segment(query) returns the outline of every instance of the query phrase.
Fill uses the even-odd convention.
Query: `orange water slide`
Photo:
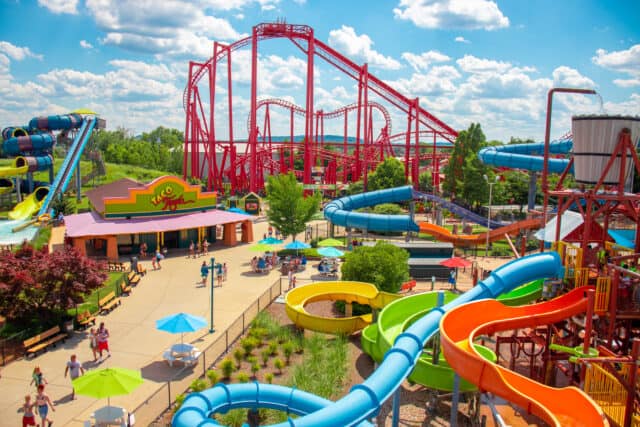
[[[550,425],[559,427],[576,426],[592,427],[609,425],[601,408],[586,394],[576,387],[556,388],[547,386],[495,364],[483,358],[472,345],[475,337],[482,335],[490,335],[499,331],[547,325],[586,311],[587,302],[586,291],[589,287],[581,287],[553,300],[539,304],[516,307],[508,307],[494,300],[484,300],[463,305],[445,314],[440,323],[441,342],[444,354],[448,363],[461,377],[478,386],[480,390],[493,393],[525,409]]]
[[[439,241],[450,242],[457,246],[468,246],[484,244],[486,241],[486,233],[467,235],[457,235],[453,234],[447,229],[428,222],[421,222],[419,225],[419,232],[432,235]],[[500,228],[489,231],[489,239],[491,242],[504,239],[505,234],[517,234],[520,230],[531,229],[536,229],[541,227],[542,219],[527,219],[522,221],[516,222]]]

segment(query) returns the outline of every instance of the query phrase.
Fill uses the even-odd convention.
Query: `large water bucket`
[[[576,182],[590,184],[596,184],[605,168],[618,142],[620,131],[624,128],[629,128],[631,132],[631,139],[634,146],[636,146],[640,137],[640,117],[624,116],[573,116],[572,121],[574,166]],[[609,170],[602,184],[609,185],[618,185],[621,163],[620,154]],[[633,182],[634,166],[631,157],[627,156],[625,167],[625,191],[631,191]]]

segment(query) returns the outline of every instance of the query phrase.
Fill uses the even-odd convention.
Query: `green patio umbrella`
[[[321,247],[330,247],[341,246],[345,246],[345,245],[343,241],[332,238],[328,238],[318,242],[318,246]]]
[[[84,375],[73,380],[72,383],[76,393],[87,396],[97,398],[107,398],[110,407],[110,396],[126,395],[130,393],[143,383],[140,371],[114,367],[115,368],[107,368],[89,371]]]
[[[249,250],[259,252],[270,252],[274,250],[274,249],[273,245],[261,243],[257,243],[249,247]]]

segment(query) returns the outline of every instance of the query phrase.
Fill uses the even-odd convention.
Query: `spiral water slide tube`
[[[512,261],[493,271],[489,277],[451,302],[433,310],[417,320],[396,338],[394,345],[386,354],[384,360],[364,383],[354,386],[349,394],[335,402],[326,401],[294,388],[260,384],[219,385],[199,393],[191,393],[171,421],[174,427],[186,427],[210,425],[217,425],[215,421],[207,417],[212,413],[224,412],[236,408],[272,408],[296,414],[301,417],[277,425],[277,427],[327,427],[367,425],[366,420],[376,415],[385,401],[389,398],[413,370],[427,340],[437,331],[442,315],[453,308],[475,300],[493,298],[518,286],[535,280],[550,277],[561,277],[563,272],[559,255],[553,251],[528,256]]]
[[[505,234],[517,234],[520,230],[539,229],[542,223],[541,219],[528,219],[517,222],[500,227],[484,233],[468,235],[461,235],[453,234],[446,228],[426,222],[419,223],[420,232],[434,236],[438,241],[449,242],[453,243],[456,247],[465,247],[477,245],[485,243],[488,237],[491,242],[504,239]]]
[[[389,215],[364,213],[352,211],[360,208],[372,206],[383,203],[395,203],[413,199],[413,191],[411,186],[405,186],[388,189],[368,192],[336,199],[328,203],[324,209],[324,217],[332,223],[341,226],[382,232],[397,231],[420,231],[418,226],[409,215]]]
[[[500,331],[552,324],[586,311],[587,306],[586,287],[581,287],[553,300],[543,303],[518,307],[508,307],[494,300],[487,300],[475,302],[458,307],[445,314],[440,325],[441,343],[446,359],[456,372],[463,378],[478,386],[481,390],[493,393],[525,409],[552,426],[560,427],[577,426],[592,427],[609,425],[601,408],[587,395],[577,388],[569,387],[558,389],[544,385],[500,366],[486,361],[474,347],[474,338],[480,335],[490,335]]]
[[[544,142],[534,143],[504,145],[487,147],[482,149],[478,152],[478,156],[482,163],[493,166],[534,171],[542,171],[544,160]],[[549,154],[564,154],[569,153],[572,148],[573,144],[572,140],[567,139],[551,142],[549,146]],[[548,164],[549,172],[556,173],[562,173],[569,163],[569,159],[562,159],[550,158]]]

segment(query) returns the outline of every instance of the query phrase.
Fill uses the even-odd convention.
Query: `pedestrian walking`
[[[108,354],[107,358],[112,356],[111,355],[109,347],[108,340],[110,336],[108,329],[105,328],[104,322],[101,322],[96,334],[97,346],[98,351],[100,356],[100,361],[102,361],[103,351],[106,350]]]
[[[74,354],[72,354],[69,361],[67,362],[64,376],[67,377],[68,373],[72,382],[81,375],[84,375],[85,371],[80,362],[77,361],[77,356]],[[72,400],[75,400],[75,390],[72,385]]]
[[[92,361],[96,362],[98,360],[97,355],[98,357],[97,340],[96,330],[95,328],[91,328],[89,334],[89,344],[93,354],[94,360]]]
[[[292,288],[295,289],[296,287],[296,282],[297,280],[295,274],[292,279]]]
[[[203,286],[206,286],[206,283],[209,272],[209,268],[206,262],[207,261],[203,261],[201,266],[200,269],[201,276],[202,280],[202,282],[201,282]]]
[[[42,385],[48,384],[39,366],[35,366],[33,371],[32,374],[32,379],[29,385],[34,384],[36,388]]]
[[[288,270],[288,290],[292,289],[293,287],[293,271],[290,267]]]
[[[146,242],[142,242],[140,245],[140,258],[142,259],[146,258],[148,248]]]
[[[36,404],[38,413],[41,418],[42,422],[42,427],[44,427],[46,422],[48,423],[47,426],[50,427],[54,422],[48,418],[49,407],[50,409],[55,412],[55,406],[52,402],[50,398],[44,391],[45,386],[46,385],[42,384],[37,387]]]
[[[223,281],[227,282],[227,278],[228,268],[226,262],[224,263],[223,264]]]
[[[217,282],[218,286],[222,286],[223,276],[223,267],[221,263],[218,263],[216,267]]]
[[[25,395],[25,401],[22,407],[23,412],[22,425],[24,427],[32,426],[36,426],[35,415],[33,408],[34,408],[35,404],[31,402],[31,395]]]
[[[190,243],[189,250],[189,255],[187,258],[191,257],[195,259],[196,258],[195,253],[195,245],[193,241],[193,239]]]
[[[202,244],[204,255],[207,255],[208,253],[209,243],[207,239],[205,238]]]

